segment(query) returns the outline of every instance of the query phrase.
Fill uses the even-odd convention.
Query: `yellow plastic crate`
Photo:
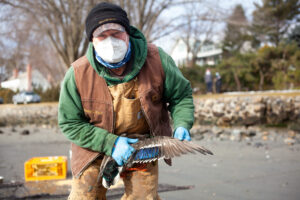
[[[63,156],[53,156],[51,157],[35,157],[28,160],[24,163],[25,182],[26,181],[31,181],[50,180],[61,179],[65,179],[67,174],[67,157]]]

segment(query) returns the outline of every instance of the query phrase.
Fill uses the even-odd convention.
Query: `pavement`
[[[184,199],[195,200],[201,199],[208,200],[300,200],[300,144],[299,140],[293,145],[288,145],[283,142],[284,137],[269,141],[264,141],[259,138],[255,138],[251,140],[243,141],[219,140],[221,139],[205,135],[199,140],[194,137],[194,142],[211,150],[215,154],[212,156],[208,155],[204,156],[199,154],[193,155],[188,155],[173,159],[173,166],[169,167],[161,160],[159,171],[160,175],[159,182],[161,185],[168,184],[175,186],[191,186],[190,189],[169,191],[170,192],[160,192],[160,197],[164,200],[180,200]],[[24,162],[32,157],[45,156],[68,156],[69,152],[70,142],[63,136],[58,128],[54,127],[48,127],[25,126],[21,127],[0,127],[0,174],[4,179],[4,183],[24,183]],[[60,183],[65,184],[66,188],[63,192],[68,193],[71,176],[69,171],[68,179]],[[28,130],[27,135],[25,130]]]

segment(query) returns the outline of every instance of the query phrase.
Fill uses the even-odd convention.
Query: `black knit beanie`
[[[130,27],[129,20],[127,17],[127,13],[120,7],[114,4],[104,2],[96,5],[89,13],[86,19],[86,31],[87,37],[91,42],[92,40],[92,35],[95,29],[104,24],[109,23],[117,23],[123,26],[128,34],[129,34]]]

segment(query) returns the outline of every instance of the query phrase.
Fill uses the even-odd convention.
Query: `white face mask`
[[[100,57],[106,62],[111,63],[117,63],[123,60],[126,54],[128,48],[125,41],[110,36],[105,39],[101,41],[96,45],[94,46],[95,50]]]

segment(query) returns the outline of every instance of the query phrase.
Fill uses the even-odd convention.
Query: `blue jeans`
[[[212,82],[208,82],[207,81],[206,86],[207,93],[212,92]]]

